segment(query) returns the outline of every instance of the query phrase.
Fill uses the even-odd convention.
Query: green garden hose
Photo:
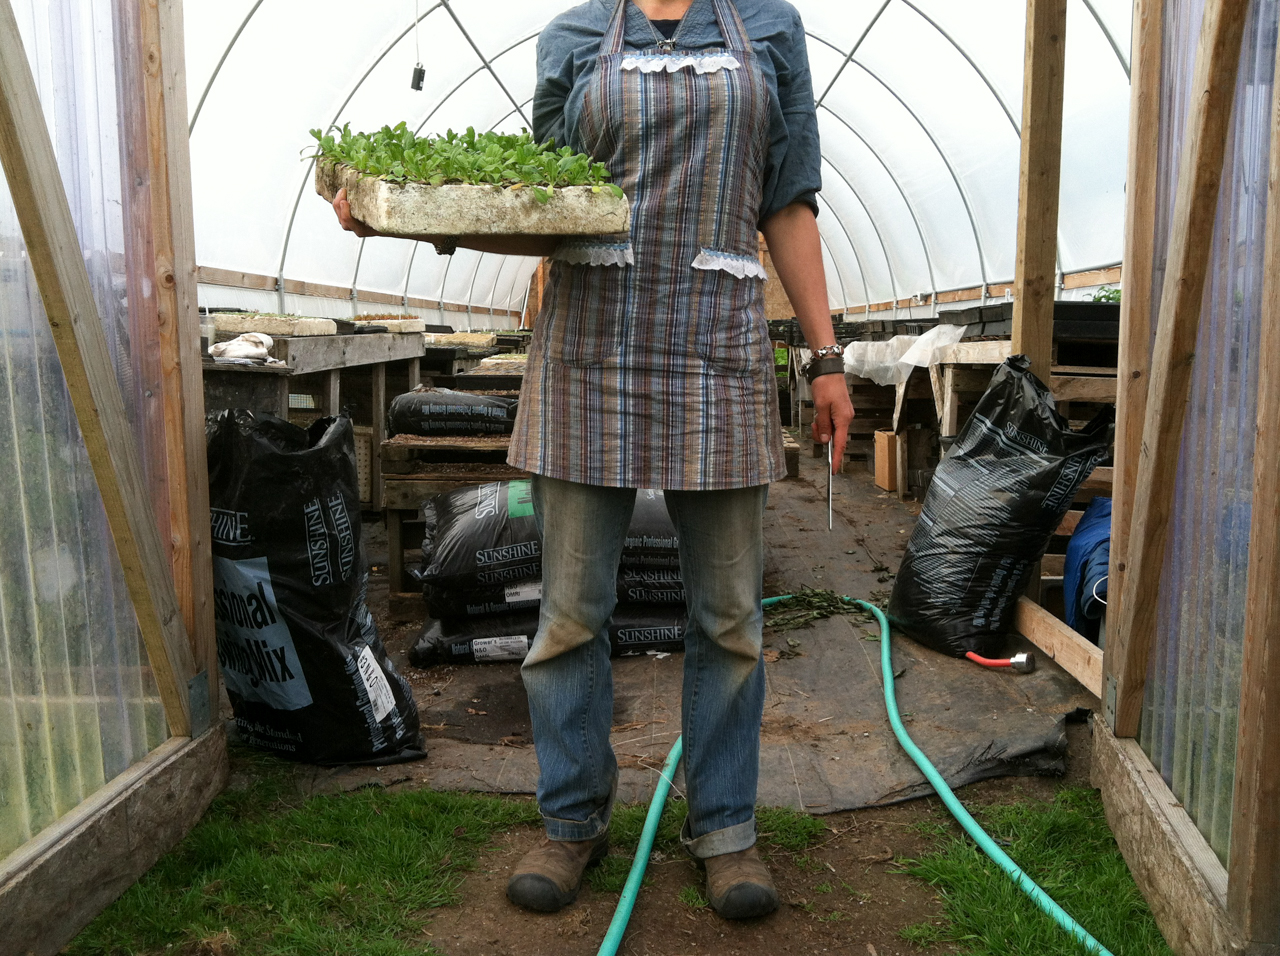
[[[940,774],[907,733],[897,708],[891,652],[890,628],[888,620],[879,608],[865,601],[842,597],[844,601],[857,605],[872,614],[880,624],[881,661],[886,708],[893,731],[900,744],[937,792],[950,812],[979,847],[1055,922],[1096,956],[1113,955],[1045,893],[990,837],[964,807]],[[672,748],[655,791],[630,873],[616,912],[598,956],[614,956],[620,946],[647,864],[672,777],[682,751],[682,738],[678,738]],[[792,594],[765,599],[761,605],[767,607],[789,599]]]
[[[630,871],[613,918],[605,938],[598,952],[599,956],[613,956],[618,950],[630,918],[648,863],[670,786],[682,753],[682,737],[678,737],[669,753],[656,786]]]

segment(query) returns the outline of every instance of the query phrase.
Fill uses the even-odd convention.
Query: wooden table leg
[[[395,508],[384,511],[389,551],[388,566],[389,591],[394,592],[400,592],[404,590],[403,574],[404,570],[402,524],[402,512]]]
[[[421,373],[420,369],[421,365],[420,358],[414,357],[408,360],[408,367],[409,375],[408,386],[411,391],[417,388],[421,383]]]
[[[941,367],[937,365],[930,365],[929,370],[930,381],[935,405],[935,411],[941,424],[945,413],[945,393]]]
[[[959,399],[954,366],[947,365],[944,370],[943,399],[943,412],[940,424],[942,435],[951,439],[958,433]]]
[[[289,418],[290,375],[279,375],[277,383],[277,395],[276,400],[277,408],[274,413],[286,422]]]
[[[909,431],[903,431],[894,434],[894,440],[897,463],[897,493],[900,500],[906,500],[909,493],[908,473],[909,461]]]
[[[326,372],[326,380],[324,402],[324,412],[326,416],[337,416],[340,411],[340,393],[341,373],[339,369],[333,369]]]
[[[381,444],[385,438],[386,402],[386,363],[379,363],[371,366],[372,388],[372,430],[370,456],[372,510],[381,510],[383,498],[383,481],[381,465]]]

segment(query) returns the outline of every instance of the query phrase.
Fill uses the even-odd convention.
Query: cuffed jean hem
[[[576,842],[595,839],[608,829],[611,817],[617,786],[616,778],[608,802],[604,807],[595,812],[585,821],[578,821],[555,818],[542,814],[542,820],[547,837],[553,841],[566,842]]]
[[[681,843],[689,854],[699,860],[745,850],[756,844],[757,837],[754,816],[751,820],[708,833],[696,838],[691,838],[687,817],[680,835]]]

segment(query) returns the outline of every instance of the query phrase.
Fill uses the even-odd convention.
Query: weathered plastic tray
[[[531,188],[511,189],[498,186],[398,184],[362,175],[351,167],[320,159],[316,164],[316,192],[330,202],[339,190],[345,187],[353,216],[380,232],[396,236],[537,235],[607,235],[627,232],[630,227],[630,204],[626,197],[617,197],[608,188],[595,192],[590,186],[558,187],[547,203],[540,203]]]

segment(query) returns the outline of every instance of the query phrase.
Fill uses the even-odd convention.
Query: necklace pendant
[[[658,49],[664,53],[671,53],[675,47],[675,43],[674,39],[663,39],[658,44]]]

